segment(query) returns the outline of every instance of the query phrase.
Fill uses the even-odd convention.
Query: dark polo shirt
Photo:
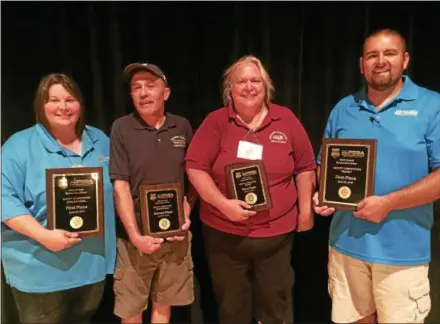
[[[134,203],[134,207],[138,228],[142,232],[139,198],[139,184],[156,184],[176,182],[180,182],[186,193],[188,187],[185,172],[184,160],[187,147],[192,138],[192,129],[187,119],[166,112],[166,119],[161,128],[157,129],[151,127],[142,120],[136,112],[117,119],[113,122],[110,139],[110,176],[112,180],[123,180],[129,183]],[[127,239],[128,235],[118,217],[117,236]]]
[[[232,107],[221,108],[209,114],[195,134],[189,147],[186,158],[186,168],[206,171],[211,175],[220,191],[226,195],[225,174],[224,168],[228,164],[247,161],[237,157],[237,150],[239,141],[244,140],[263,146],[263,161],[265,166],[273,207],[268,211],[259,212],[244,222],[232,222],[217,209],[202,200],[200,207],[201,220],[206,224],[218,230],[237,235],[257,237],[268,237],[286,233],[295,229],[298,211],[297,205],[298,195],[294,180],[294,176],[302,172],[314,170],[316,166],[314,153],[309,138],[302,125],[293,112],[286,107],[270,104],[268,113],[260,127],[252,134],[248,129],[238,118]]]

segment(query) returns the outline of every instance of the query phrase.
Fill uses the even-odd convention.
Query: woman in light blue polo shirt
[[[116,250],[115,245],[115,217],[112,188],[108,173],[109,139],[100,129],[84,125],[83,104],[80,90],[73,80],[64,74],[50,74],[42,79],[37,90],[35,101],[36,125],[16,133],[9,138],[2,148],[2,260],[7,282],[11,286],[21,323],[45,323],[88,322],[100,303],[103,293],[106,274],[113,274]],[[82,237],[77,233],[57,229],[51,230],[47,228],[46,169],[59,168],[72,168],[79,167],[102,167],[103,175],[104,227],[105,234],[101,237]]]

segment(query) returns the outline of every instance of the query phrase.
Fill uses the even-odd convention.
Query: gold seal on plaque
[[[163,230],[167,230],[170,226],[171,224],[169,220],[165,218],[162,218],[159,222],[159,227]]]
[[[348,199],[351,195],[351,190],[350,188],[346,186],[343,186],[339,188],[338,193],[339,197],[341,197],[343,199]]]
[[[245,199],[246,203],[247,203],[251,205],[255,204],[257,200],[257,197],[255,193],[248,193],[247,195],[246,193]]]
[[[74,216],[70,221],[70,226],[74,229],[78,229],[82,227],[83,225],[83,219],[79,216]]]

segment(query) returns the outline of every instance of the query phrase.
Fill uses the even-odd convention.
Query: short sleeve
[[[101,146],[104,151],[105,155],[106,153],[108,157],[110,153],[110,138],[107,136],[108,135],[101,130],[99,129],[96,130],[99,132],[100,141],[102,142]]]
[[[185,194],[188,202],[191,207],[192,208],[198,198],[198,194],[192,184],[189,180],[187,175],[185,172]],[[186,120],[185,133],[188,145],[187,150],[192,140],[193,136],[193,130],[188,120]]]
[[[332,126],[334,118],[334,109],[330,114],[328,118],[324,133],[323,138],[332,138],[333,136],[333,131]],[[321,152],[322,148],[321,146],[317,155],[317,164],[320,165],[321,163]]]
[[[440,103],[436,106],[436,111],[432,119],[431,117],[430,119],[428,127],[425,138],[427,145],[427,149],[429,161],[430,168],[440,168]]]
[[[120,180],[129,181],[130,177],[128,159],[128,155],[125,148],[122,135],[118,126],[118,119],[113,124],[111,131],[110,138],[110,161],[109,165],[110,173],[110,178],[113,180]]]
[[[221,130],[214,112],[207,116],[195,133],[189,146],[186,158],[186,169],[195,169],[207,172],[211,174],[212,166],[216,160],[220,151],[221,139]]]
[[[186,138],[188,145],[190,145],[188,144],[192,141],[193,135],[193,130],[191,125],[188,120],[186,120],[186,124],[185,129]]]
[[[315,157],[311,143],[308,135],[303,126],[296,116],[293,116],[292,133],[291,140],[293,153],[294,165],[295,165],[294,172],[295,175],[306,171],[314,170],[316,167]]]
[[[24,191],[26,175],[26,161],[18,151],[17,146],[22,150],[27,150],[23,147],[23,143],[17,143],[13,137],[5,143],[2,149],[2,211],[1,219],[4,221],[17,216],[24,215],[30,215],[31,213],[25,205]]]

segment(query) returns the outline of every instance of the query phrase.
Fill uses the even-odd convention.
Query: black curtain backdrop
[[[408,73],[416,83],[440,92],[440,28],[438,23],[439,3],[428,2],[245,2],[1,2],[1,69],[2,143],[13,133],[34,124],[35,118],[32,109],[33,96],[40,78],[49,73],[62,72],[72,75],[82,89],[85,100],[87,123],[100,128],[108,134],[113,120],[133,110],[127,90],[122,81],[122,71],[125,65],[132,62],[150,62],[159,65],[167,75],[172,91],[166,110],[185,116],[196,129],[207,113],[221,107],[221,77],[225,68],[242,55],[253,54],[259,57],[267,67],[276,87],[275,102],[289,107],[302,121],[317,152],[328,114],[337,101],[348,94],[359,89],[362,83],[358,67],[358,61],[364,36],[374,29],[386,27],[396,28],[406,37],[411,60]],[[330,301],[327,294],[327,243],[330,218],[317,217],[315,230],[297,236],[294,245],[292,263],[297,273],[292,308],[296,322],[330,322]],[[204,256],[203,241],[196,209],[192,215],[194,236],[193,251],[197,281],[196,300],[192,306],[176,308],[173,312],[172,322],[217,322],[217,311]],[[432,273],[433,309],[430,319],[431,323],[440,322],[440,231],[437,224],[433,234],[433,254]],[[112,315],[113,299],[110,276],[102,306],[94,318],[94,322],[114,322],[118,319]],[[3,285],[2,322],[14,323],[16,315],[8,286]]]

